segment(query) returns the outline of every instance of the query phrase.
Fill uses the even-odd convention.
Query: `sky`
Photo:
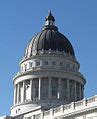
[[[10,107],[12,106],[13,102],[13,78],[15,75],[19,70],[19,63],[23,57],[27,44],[30,40],[36,33],[40,32],[42,27],[43,27],[45,22],[45,18],[47,15],[49,10],[51,10],[53,15],[54,16],[56,21],[56,25],[58,26],[60,32],[62,33],[69,39],[73,46],[75,51],[76,57],[78,61],[80,64],[80,71],[84,76],[85,77],[87,82],[85,86],[85,97],[87,98],[91,96],[93,96],[97,94],[97,0],[0,0],[0,115],[9,115],[10,113]]]

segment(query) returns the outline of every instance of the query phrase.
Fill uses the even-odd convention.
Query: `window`
[[[53,78],[51,81],[51,83],[52,89],[51,87],[52,91],[52,98],[55,99],[57,98],[58,90],[58,79],[57,78]]]
[[[31,95],[30,91],[31,89],[30,80],[26,80],[25,83],[25,100],[28,101],[30,100]]]
[[[53,61],[52,64],[55,65],[56,65],[56,62]]]
[[[23,82],[20,82],[19,85],[19,102],[23,102]]]
[[[65,100],[66,102],[68,100],[68,96],[67,83],[67,79],[63,78],[61,80],[61,98]]]
[[[69,71],[70,69],[70,63],[67,63],[66,66],[66,71]]]
[[[63,62],[60,62],[60,66],[63,66]]]
[[[27,71],[27,64],[24,64],[25,69],[23,70]]]
[[[38,98],[39,85],[39,79],[33,79],[33,86],[32,86],[33,98]]]
[[[45,61],[44,64],[47,65],[48,65],[48,61]]]
[[[77,100],[80,100],[80,83],[78,82],[76,82],[76,96]]]
[[[23,72],[23,66],[21,66],[21,72]]]
[[[34,65],[33,64],[32,62],[29,62],[29,66],[30,68]]]
[[[42,85],[41,88],[41,97],[43,100],[48,99],[48,91],[49,85],[48,87],[49,82],[48,78],[42,78],[41,85]]]
[[[38,60],[36,63],[36,66],[39,66],[40,64],[40,62]]]
[[[75,95],[74,97],[75,92],[75,88],[73,87],[75,87],[73,79],[72,81],[71,79],[69,83],[70,91],[70,101],[74,101],[75,99]]]

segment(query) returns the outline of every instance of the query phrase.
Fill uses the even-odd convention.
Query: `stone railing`
[[[61,105],[60,107],[49,109],[51,110],[45,111],[43,112],[43,116],[44,118],[43,119],[47,118],[46,117],[46,116],[50,117],[48,116],[53,117],[61,116],[65,114],[68,114],[77,110],[78,111],[79,110],[89,108],[87,107],[97,106],[97,95],[94,96],[87,99],[85,97],[84,99],[80,101],[74,102],[71,103],[66,105]]]

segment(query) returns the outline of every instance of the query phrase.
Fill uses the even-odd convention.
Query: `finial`
[[[53,18],[52,12],[51,14],[51,10],[49,10],[48,14],[49,12],[48,16],[52,16]]]
[[[54,25],[55,19],[52,14],[50,9],[48,16],[44,19],[46,19],[46,21],[45,25]]]
[[[49,21],[53,21],[54,23],[55,19],[52,14],[50,9],[49,12],[49,13],[47,17],[46,18],[46,22],[48,20]]]
[[[50,15],[51,14],[51,10],[49,10]]]

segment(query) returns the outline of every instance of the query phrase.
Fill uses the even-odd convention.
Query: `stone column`
[[[84,85],[81,85],[81,97],[83,100],[84,96]]]
[[[33,79],[30,79],[30,83],[31,89],[31,102],[33,99],[33,89],[32,91],[33,87]]]
[[[79,84],[79,89],[80,97],[80,101],[82,98],[82,93],[81,88],[81,84]]]
[[[67,95],[68,101],[69,103],[70,100],[70,91],[69,84],[69,80],[67,78],[67,93],[68,97]]]
[[[16,85],[14,85],[14,106],[16,103]]]
[[[17,84],[15,85],[16,87],[16,91],[15,100],[15,104],[17,104]]]
[[[42,78],[39,78],[39,89],[38,94],[39,92],[38,96],[38,99],[41,100],[41,82]]]
[[[25,102],[25,81],[23,81],[23,102]]]
[[[17,103],[19,103],[19,82],[17,85]]]
[[[56,98],[60,99],[61,93],[61,78],[58,78],[58,97]]]
[[[51,90],[52,92],[51,86],[51,82],[52,78],[51,77],[47,80],[49,80],[49,84],[48,95],[49,99],[51,99]]]
[[[74,94],[75,98],[75,102],[77,100],[76,89],[76,81],[74,81],[74,90],[75,96]]]
[[[35,119],[35,115],[34,114],[31,118],[31,119]]]

